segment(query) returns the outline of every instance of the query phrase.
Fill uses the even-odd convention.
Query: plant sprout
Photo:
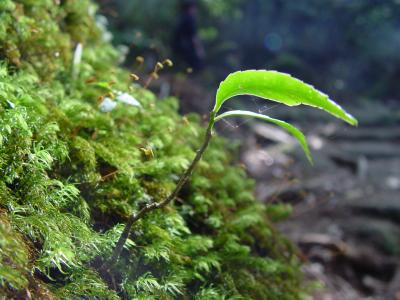
[[[193,160],[187,169],[180,178],[175,188],[169,196],[160,202],[154,202],[147,205],[137,212],[131,215],[114,249],[111,257],[108,261],[104,263],[101,269],[107,271],[117,261],[128,238],[133,225],[148,213],[156,209],[163,208],[175,199],[181,189],[190,177],[194,169],[206,150],[213,135],[213,128],[215,123],[225,118],[232,117],[248,117],[260,119],[264,121],[272,123],[286,130],[298,140],[310,163],[312,163],[312,159],[306,139],[303,133],[298,129],[292,125],[281,120],[272,118],[265,115],[249,111],[235,110],[218,114],[223,104],[230,99],[236,96],[243,95],[250,95],[284,104],[288,106],[296,106],[303,104],[321,109],[340,119],[354,126],[358,123],[356,119],[328,97],[313,87],[287,74],[274,71],[258,70],[249,70],[247,71],[241,71],[230,74],[220,85],[217,91],[216,96],[215,105],[210,114],[209,121],[202,146],[197,152]]]

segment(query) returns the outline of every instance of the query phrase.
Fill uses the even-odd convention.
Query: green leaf
[[[215,106],[212,112],[217,113],[220,109],[223,103],[234,96],[243,95],[251,95],[278,102],[290,106],[296,106],[302,104],[322,109],[338,118],[342,119],[352,125],[357,125],[357,121],[353,116],[349,114],[333,101],[326,95],[317,90],[312,86],[305,83],[287,74],[275,71],[257,70],[249,70],[247,71],[241,71],[230,74],[221,84],[217,92]]]
[[[236,110],[234,111],[229,111],[222,114],[216,117],[215,120],[216,122],[224,118],[229,117],[238,117],[236,116],[257,118],[274,124],[279,126],[287,130],[291,134],[298,140],[306,155],[311,164],[312,163],[312,159],[308,145],[305,137],[303,133],[298,129],[292,125],[286,122],[276,119],[260,114],[248,111]]]
[[[94,84],[96,86],[104,89],[109,91],[110,89],[111,91],[111,86],[109,82],[98,82]]]

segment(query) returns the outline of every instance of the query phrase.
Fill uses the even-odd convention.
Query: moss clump
[[[240,168],[232,165],[228,143],[219,137],[213,141],[205,157],[174,205],[153,212],[135,226],[121,258],[109,275],[97,272],[102,261],[109,256],[129,215],[147,203],[161,200],[173,189],[178,178],[195,154],[204,130],[197,115],[182,117],[177,113],[177,100],[172,98],[159,101],[152,93],[129,82],[129,74],[118,67],[119,53],[109,44],[103,41],[94,17],[95,8],[90,1],[55,0],[3,0],[0,4],[0,170],[0,294],[17,297],[75,299],[79,298],[118,299],[301,299],[303,294],[298,263],[290,244],[274,230],[269,220],[273,219],[277,210],[257,203],[252,195],[253,183]],[[140,102],[140,107],[119,102],[112,112],[102,112],[97,98],[111,91],[128,93]],[[77,43],[83,43],[83,54],[81,64],[72,66]]]

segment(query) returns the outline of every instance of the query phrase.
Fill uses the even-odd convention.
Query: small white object
[[[107,97],[100,103],[99,108],[101,112],[109,112],[113,110],[116,107],[117,103],[110,98]]]
[[[8,100],[6,100],[7,103],[11,109],[14,109],[15,108],[15,104],[12,102]]]
[[[75,49],[73,60],[73,65],[76,66],[80,64],[81,62],[83,47],[81,43],[78,43]]]
[[[397,190],[400,189],[400,177],[390,176],[386,178],[386,183],[387,187],[393,190]]]
[[[75,49],[73,59],[72,74],[73,78],[76,78],[78,76],[79,72],[80,65],[82,57],[83,47],[81,43],[78,43]]]
[[[122,102],[126,104],[134,106],[141,107],[141,105],[134,97],[127,93],[119,93],[116,98],[117,101]]]

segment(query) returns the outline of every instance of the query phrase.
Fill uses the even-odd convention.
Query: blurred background
[[[305,263],[304,270],[308,278],[322,282],[322,287],[314,293],[315,299],[400,299],[400,90],[398,82],[400,78],[400,0],[394,0],[200,0],[196,1],[164,0],[98,0],[99,8],[98,23],[109,29],[104,36],[120,48],[123,64],[141,77],[145,77],[152,72],[157,61],[172,59],[174,67],[159,72],[159,78],[151,83],[150,88],[162,99],[172,95],[180,98],[182,114],[193,112],[204,114],[210,111],[216,87],[230,72],[247,69],[272,69],[289,73],[315,86],[329,95],[359,119],[359,128],[351,128],[322,113],[302,108],[288,109],[279,105],[250,97],[244,101],[238,100],[228,108],[246,108],[290,121],[298,125],[307,134],[315,160],[314,167],[308,165],[295,141],[283,131],[258,121],[234,120],[220,125],[218,132],[238,143],[238,163],[242,163],[257,183],[256,193],[260,201],[282,203],[281,209],[288,214],[288,219],[280,224],[280,229],[298,244]]]

